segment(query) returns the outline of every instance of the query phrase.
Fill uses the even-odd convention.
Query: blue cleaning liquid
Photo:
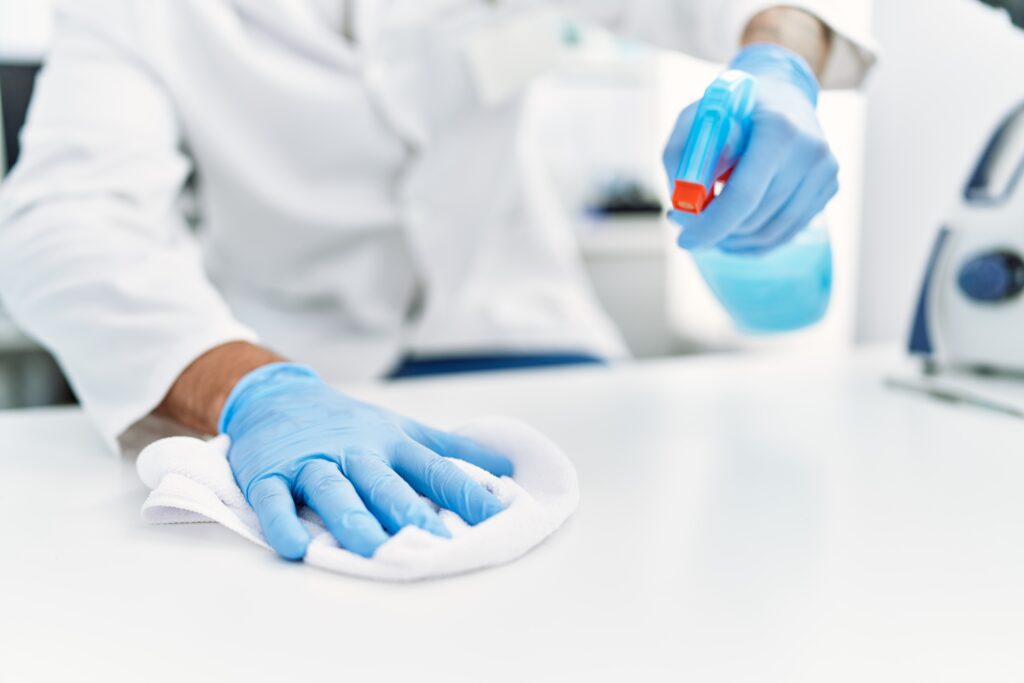
[[[694,250],[693,256],[703,277],[736,324],[746,332],[766,334],[796,330],[817,323],[827,311],[832,287],[832,255],[829,236],[822,220],[819,216],[789,243],[762,255],[732,254],[715,249]]]

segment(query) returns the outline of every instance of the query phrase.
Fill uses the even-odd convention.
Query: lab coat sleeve
[[[176,204],[191,165],[182,150],[174,107],[158,81],[132,54],[131,3],[76,2],[56,11],[54,44],[38,82],[22,141],[24,154],[0,190],[0,299],[17,324],[55,354],[85,410],[98,425],[107,443],[116,449],[118,435],[152,411],[184,368],[205,351],[230,340],[255,340],[255,334],[236,320],[206,277],[199,250]]]
[[[829,60],[821,80],[825,88],[855,88],[860,86],[876,60],[877,50],[870,32],[870,4],[853,0],[800,0],[796,1],[762,0],[566,0],[562,3],[572,10],[593,19],[626,36],[716,62],[727,62],[738,50],[744,29],[753,17],[768,8],[784,6],[802,9],[816,16],[831,28],[834,36]]]

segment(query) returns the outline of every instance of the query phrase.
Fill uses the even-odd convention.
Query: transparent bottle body
[[[790,242],[765,254],[757,255],[733,254],[716,249],[694,250],[693,256],[704,279],[739,328],[749,333],[766,334],[797,330],[819,322],[827,311],[832,287],[832,253],[828,232],[822,216],[818,216]]]

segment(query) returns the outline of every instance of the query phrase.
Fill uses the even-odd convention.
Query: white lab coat
[[[491,351],[584,351],[615,358],[625,353],[621,339],[588,291],[568,229],[541,217],[551,190],[524,171],[519,137],[521,88],[483,99],[466,44],[542,5],[602,23],[615,30],[720,61],[731,56],[746,20],[773,0],[582,0],[544,3],[525,0],[351,0],[355,48],[325,17],[322,0],[76,0],[58,5],[54,44],[32,104],[20,162],[0,192],[0,296],[17,323],[56,354],[84,406],[109,442],[153,409],[188,363],[210,348],[231,340],[257,340],[294,359],[310,363],[332,381],[380,376],[404,355]],[[856,86],[872,60],[864,26],[850,20],[849,0],[806,0],[803,4],[839,31],[825,85]],[[190,226],[180,200],[184,183],[194,169],[197,226]]]

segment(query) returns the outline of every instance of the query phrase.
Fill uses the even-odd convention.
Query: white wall
[[[51,25],[50,4],[49,0],[0,0],[0,59],[38,59],[44,51],[49,39]]]
[[[864,341],[903,340],[908,330],[919,283],[934,234],[955,201],[994,127],[1012,106],[1024,100],[1024,32],[1014,29],[1002,14],[971,0],[880,0],[875,7],[876,34],[883,49],[883,61],[869,85],[869,103],[864,212],[857,317],[858,339]]]

